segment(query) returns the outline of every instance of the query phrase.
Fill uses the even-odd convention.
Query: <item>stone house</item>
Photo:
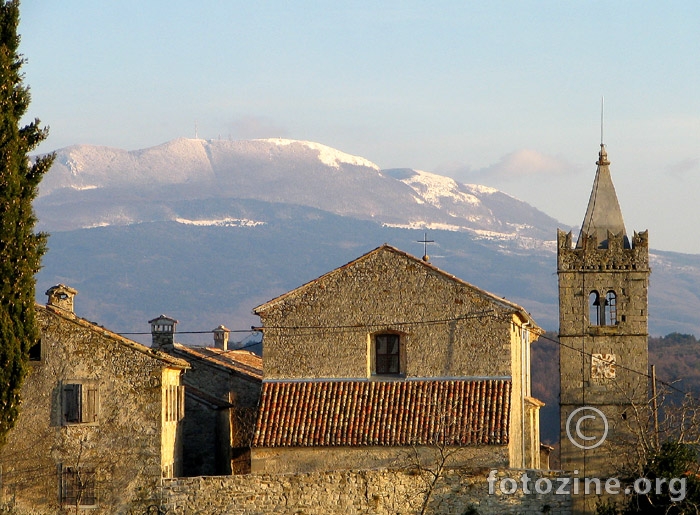
[[[162,315],[150,321],[153,347],[190,363],[190,368],[182,379],[185,386],[185,417],[183,421],[183,476],[225,475],[250,472],[250,445],[261,390],[262,370],[262,361],[260,357],[246,350],[229,349],[230,330],[222,325],[213,330],[213,346],[188,346],[173,341],[178,320]]]
[[[154,504],[162,478],[178,476],[181,470],[181,421],[185,397],[180,377],[189,366],[186,362],[130,340],[75,315],[73,310],[75,290],[62,284],[47,290],[48,303],[36,306],[41,338],[30,354],[30,369],[21,390],[22,406],[20,416],[0,454],[0,466],[3,501],[15,501],[20,509],[33,509],[32,513],[57,513],[89,508],[91,513],[125,513],[129,506]]]
[[[279,473],[400,466],[406,455],[424,464],[434,458],[436,450],[451,449],[451,466],[538,468],[540,464],[539,409],[544,405],[530,394],[530,345],[542,331],[522,307],[487,292],[391,246],[384,245],[351,262],[254,309],[262,322],[264,371],[260,409],[252,446],[252,472]]]

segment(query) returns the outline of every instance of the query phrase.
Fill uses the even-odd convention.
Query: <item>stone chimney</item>
[[[165,315],[162,315],[148,322],[151,326],[152,342],[152,348],[167,350],[173,349],[175,327],[178,321]]]
[[[214,346],[225,351],[228,350],[228,343],[230,330],[221,324],[220,326],[213,330],[214,338]]]
[[[74,313],[74,296],[78,293],[78,291],[63,284],[59,284],[52,287],[45,292],[48,297],[47,306],[55,307],[70,313]]]

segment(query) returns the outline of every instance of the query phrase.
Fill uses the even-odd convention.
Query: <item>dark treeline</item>
[[[649,336],[649,363],[656,366],[657,386],[669,392],[666,402],[679,403],[683,396],[682,392],[686,392],[700,400],[700,341],[693,335],[673,332],[665,336]],[[546,403],[541,412],[541,424],[542,442],[553,443],[559,440],[559,346],[557,333],[548,331],[532,346],[532,395]]]

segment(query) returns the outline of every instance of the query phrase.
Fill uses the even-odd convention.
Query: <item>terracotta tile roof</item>
[[[424,381],[327,381],[263,382],[260,410],[255,431],[253,447],[367,446],[372,445],[398,446],[434,444],[438,442],[453,445],[495,444],[504,445],[508,444],[511,380],[428,380]]]
[[[262,358],[249,351],[243,350],[224,350],[212,347],[197,347],[174,343],[174,349],[185,359],[199,359],[207,362],[210,364],[238,373],[258,381],[262,381]]]

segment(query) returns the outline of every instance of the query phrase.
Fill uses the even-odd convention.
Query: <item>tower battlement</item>
[[[558,230],[557,239],[558,261],[558,271],[619,271],[632,270],[649,271],[648,242],[648,231],[635,232],[631,244],[624,233],[615,234],[610,231],[607,232],[606,245],[601,247],[596,233],[588,234],[582,232],[575,247],[572,243],[572,233]]]

